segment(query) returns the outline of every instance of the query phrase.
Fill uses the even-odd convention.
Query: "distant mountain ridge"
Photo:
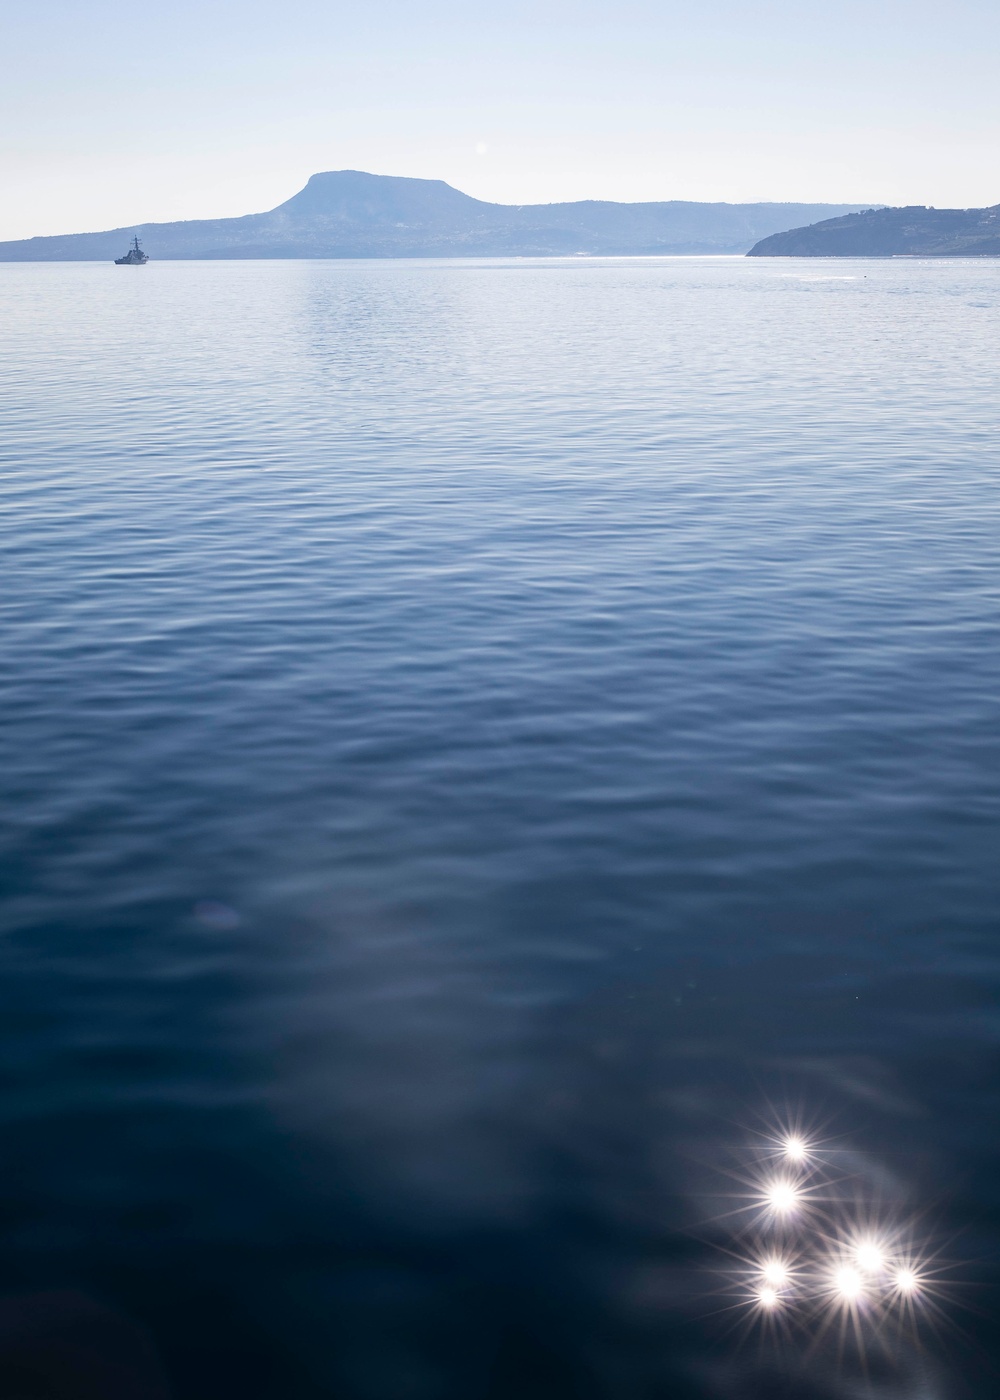
[[[755,244],[747,256],[841,257],[948,256],[1000,256],[1000,205],[979,209],[936,209],[919,206],[871,209],[772,234]]]
[[[781,203],[730,204],[675,201],[627,204],[593,200],[545,205],[500,205],[477,200],[440,181],[339,171],[314,174],[300,192],[271,211],[235,218],[132,225],[103,232],[42,237],[0,243],[0,261],[108,260],[120,255],[134,232],[138,234],[152,259],[534,256],[585,254],[625,255],[744,253],[759,240],[779,230],[854,210],[861,205]]]

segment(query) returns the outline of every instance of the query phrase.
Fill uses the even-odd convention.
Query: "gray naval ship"
[[[134,235],[131,246],[126,254],[114,260],[116,265],[143,265],[149,261],[148,256],[141,248],[137,235]]]

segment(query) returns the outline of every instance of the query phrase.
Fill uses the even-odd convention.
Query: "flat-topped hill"
[[[1000,256],[1000,204],[989,208],[964,210],[927,208],[923,206],[871,209],[772,234],[755,244],[747,256],[846,257],[942,256]]]
[[[103,232],[43,237],[0,243],[0,261],[107,260],[121,255],[135,232],[152,259],[287,258],[620,254],[744,253],[760,239],[789,226],[845,213],[861,206],[788,203],[727,204],[674,201],[629,204],[597,201],[517,206],[478,201],[441,181],[375,175],[352,170],[314,174],[300,192],[271,211],[235,218],[132,225]]]

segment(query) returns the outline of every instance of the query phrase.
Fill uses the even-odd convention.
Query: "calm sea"
[[[2,940],[0,958],[0,1376],[5,1396],[267,1400],[973,1400],[996,1394],[1000,1157],[1000,266],[996,261],[551,260],[0,266]],[[791,1273],[765,1297],[760,1272],[778,1254]],[[776,1184],[799,1195],[780,1220],[764,1199]],[[804,1162],[780,1156],[788,1132],[808,1140]],[[880,1264],[857,1262],[864,1239],[883,1251]]]

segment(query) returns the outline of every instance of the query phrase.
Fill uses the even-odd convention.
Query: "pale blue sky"
[[[873,200],[967,206],[1000,202],[1000,0],[848,0],[834,5],[732,0],[620,0],[615,6],[584,0],[507,0],[492,9],[440,0],[414,5],[391,0],[335,5],[308,0],[147,0],[50,0],[32,5],[5,0],[0,21],[0,238],[111,227],[136,221],[231,215],[267,209],[295,192],[314,170],[347,168],[441,178],[480,198],[514,203],[569,199]]]

